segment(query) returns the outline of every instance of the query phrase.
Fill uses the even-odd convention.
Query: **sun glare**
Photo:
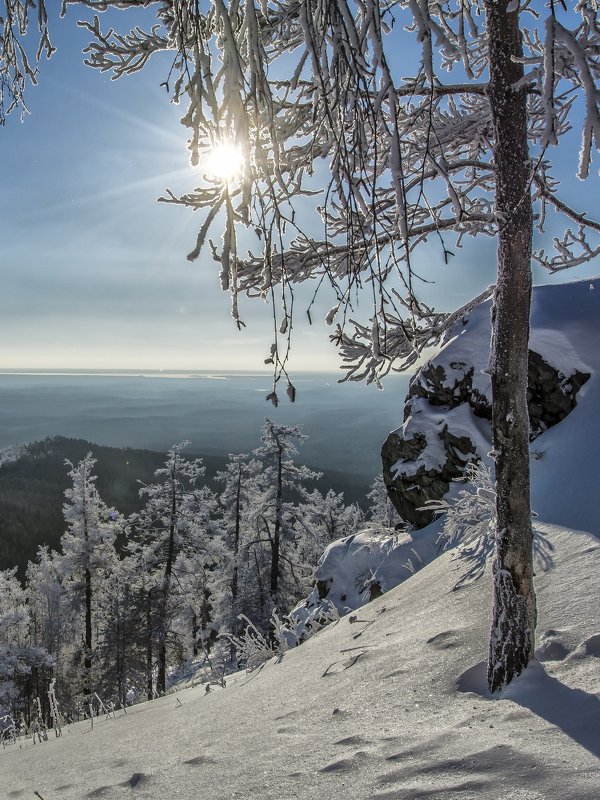
[[[233,180],[241,175],[243,168],[243,156],[240,148],[230,143],[222,143],[214,146],[205,159],[203,165],[205,176],[226,182]]]

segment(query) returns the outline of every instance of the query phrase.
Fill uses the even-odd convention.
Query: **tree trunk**
[[[261,569],[257,554],[255,548],[253,552],[256,570],[256,578],[257,586],[259,597],[259,606],[262,613],[264,611],[265,603],[265,596],[262,577],[261,574]]]
[[[87,472],[83,482],[83,519],[84,537],[86,552],[86,565],[84,577],[85,581],[85,629],[84,652],[84,692],[86,696],[86,706],[92,702],[92,678],[91,674],[92,664],[92,578],[90,566],[90,557],[89,532],[87,512]]]
[[[192,615],[192,646],[193,656],[197,657],[199,653],[198,642],[198,638],[199,628],[198,624],[197,615],[195,610]]]
[[[177,505],[176,477],[177,473],[177,459],[175,455],[171,472],[171,504],[168,546],[163,583],[161,617],[159,621],[160,637],[158,651],[157,693],[163,695],[166,690],[166,644],[168,625],[167,619],[172,575],[172,570],[175,557],[175,536],[178,510]]]
[[[282,465],[283,455],[283,451],[281,446],[278,441],[277,470],[277,480],[275,514],[274,531],[271,543],[271,561],[270,584],[270,590],[273,606],[277,605],[277,598],[279,587],[280,555],[280,545],[283,510],[283,470]]]
[[[235,518],[234,543],[233,550],[233,569],[231,586],[232,598],[232,607],[235,611],[237,602],[238,590],[238,575],[239,573],[238,566],[240,534],[241,518],[241,498],[242,476],[242,465],[238,462],[238,475],[236,493]]]
[[[147,700],[153,700],[153,658],[152,635],[152,605],[151,590],[148,590],[146,600],[146,672]]]
[[[87,698],[86,704],[92,701],[92,681],[91,677],[92,659],[92,587],[91,572],[89,568],[85,570],[85,650],[84,657],[85,685],[84,690]]]
[[[529,467],[529,423],[527,403],[527,368],[531,288],[532,208],[530,189],[531,178],[527,136],[526,91],[513,88],[523,76],[523,66],[512,59],[522,54],[518,11],[506,12],[508,0],[486,0],[490,71],[489,98],[495,135],[494,158],[496,170],[496,209],[499,225],[497,289],[494,294],[491,369],[493,401],[493,439],[496,464],[497,514],[496,553],[494,564],[494,601],[488,665],[488,682],[492,692],[507,684],[522,671],[533,657],[536,611],[533,583],[533,565]]]

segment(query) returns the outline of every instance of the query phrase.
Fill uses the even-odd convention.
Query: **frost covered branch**
[[[0,125],[4,124],[7,115],[17,108],[23,114],[27,112],[24,95],[28,83],[37,85],[38,62],[44,57],[50,58],[55,50],[50,40],[48,28],[48,17],[44,0],[4,0],[4,14],[0,14]],[[31,16],[34,16],[39,38],[36,49],[31,49],[26,37],[32,23]]]
[[[150,32],[145,32],[137,27],[125,35],[120,35],[111,29],[105,35],[101,32],[99,19],[96,15],[92,23],[85,21],[78,22],[79,26],[89,31],[95,40],[83,51],[88,54],[85,63],[89,66],[97,68],[102,72],[113,71],[112,79],[116,79],[127,74],[132,74],[139,71],[145,67],[150,57],[155,53],[169,49],[168,41],[158,34],[158,26],[154,26]]]
[[[259,296],[273,303],[274,368],[277,376],[285,374],[293,316],[295,283],[313,279],[331,285],[337,302],[327,318],[340,324],[333,339],[340,345],[346,378],[375,380],[392,368],[405,369],[443,332],[445,315],[417,301],[412,256],[415,246],[434,236],[446,260],[450,251],[441,236],[452,230],[459,246],[464,235],[495,235],[499,224],[494,205],[495,171],[488,85],[489,73],[487,36],[481,0],[453,0],[445,4],[403,0],[389,6],[377,0],[304,3],[247,2],[243,5],[214,0],[201,8],[194,0],[148,0],[143,6],[156,6],[156,23],[147,33],[137,27],[123,34],[101,31],[98,19],[85,24],[93,39],[87,50],[89,64],[117,78],[140,70],[154,53],[170,50],[173,62],[165,83],[175,102],[188,102],[181,122],[189,129],[191,161],[200,168],[195,188],[179,197],[168,191],[163,199],[201,212],[204,218],[189,259],[197,259],[206,246],[220,263],[221,287],[232,294],[232,314],[240,326],[237,295]],[[531,143],[546,153],[570,127],[571,113],[579,97],[585,108],[579,176],[587,176],[600,129],[598,82],[600,43],[597,7],[578,2],[575,16],[560,18],[554,3],[542,19],[529,1],[520,5]],[[223,141],[239,147],[243,163],[239,176],[226,182],[204,174],[203,166],[213,147]],[[421,45],[421,61],[408,77],[399,77],[387,57],[404,26]],[[559,245],[556,259],[539,258],[554,271],[590,259],[598,251],[571,234]],[[538,203],[575,218],[545,177],[541,156],[532,176]],[[365,287],[372,323],[352,322],[353,333],[346,330],[356,297]],[[303,198],[318,197],[317,215],[303,231],[296,211]],[[93,11],[140,6],[133,0],[82,0]],[[247,229],[257,231],[256,246],[246,254]],[[443,72],[460,69],[459,81],[443,81]],[[210,233],[223,219],[220,243]]]
[[[490,286],[475,298],[451,314],[437,313],[421,304],[417,315],[404,319],[386,312],[382,316],[373,318],[370,329],[352,320],[348,321],[354,326],[354,333],[349,337],[338,324],[335,334],[330,337],[339,348],[343,359],[347,363],[345,380],[374,382],[380,386],[381,379],[393,369],[403,371],[416,363],[422,356],[424,350],[437,344],[454,325],[477,305],[491,296],[494,286]]]
[[[557,272],[589,262],[600,254],[600,244],[594,247],[588,242],[586,226],[581,225],[576,233],[567,228],[562,238],[555,237],[553,241],[554,250],[556,254],[549,258],[543,249],[533,254],[535,260],[551,272]]]
[[[483,576],[486,565],[494,553],[496,541],[496,494],[495,479],[491,469],[482,461],[467,464],[464,477],[457,480],[464,481],[467,485],[450,498],[427,502],[426,509],[439,515],[445,514],[441,535],[445,548],[457,548],[455,559],[466,566],[464,573],[454,586],[455,591]],[[534,530],[533,548],[534,556],[543,569],[548,569],[552,564],[553,545],[540,531]]]

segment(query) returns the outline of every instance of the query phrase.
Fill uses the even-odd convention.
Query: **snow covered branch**
[[[179,196],[167,189],[162,200],[198,211],[203,218],[188,257],[197,260],[205,249],[220,263],[220,286],[232,295],[232,314],[239,328],[238,294],[267,298],[272,303],[275,382],[285,373],[293,320],[293,284],[312,279],[332,286],[337,302],[327,321],[341,320],[334,338],[340,346],[347,378],[376,380],[392,368],[408,368],[437,337],[445,315],[417,301],[413,260],[416,246],[434,237],[445,259],[452,248],[444,243],[450,233],[460,246],[464,236],[495,236],[507,220],[498,217],[495,199],[497,170],[489,93],[491,76],[487,4],[481,0],[399,0],[391,5],[380,0],[295,2],[214,0],[201,6],[194,0],[63,0],[63,7],[80,4],[97,13],[110,9],[154,8],[156,24],[123,32],[101,30],[99,16],[81,24],[93,39],[86,50],[88,64],[117,78],[141,70],[156,53],[171,53],[164,84],[174,101],[188,104],[181,121],[188,130],[191,163],[198,168],[194,187]],[[526,90],[533,198],[540,210],[540,231],[548,203],[580,229],[555,240],[556,256],[536,255],[551,271],[574,266],[594,257],[598,250],[585,231],[599,232],[599,225],[571,208],[547,174],[547,156],[571,127],[575,113],[583,112],[579,178],[587,177],[600,140],[600,33],[597,4],[581,0],[570,11],[553,2],[543,12],[528,0],[507,5],[507,13],[516,14],[524,53],[514,58],[524,66],[516,90]],[[241,165],[238,173],[225,179],[208,172],[211,153],[223,144],[238,149]],[[390,55],[403,36],[415,38],[421,53],[400,69]],[[357,321],[351,334],[344,329],[357,295],[370,295],[367,307],[371,322]],[[10,0],[7,7],[24,10],[23,0]]]
[[[423,351],[438,344],[460,319],[468,314],[473,307],[491,296],[495,286],[490,286],[475,298],[451,314],[437,313],[421,304],[418,315],[405,319],[386,313],[381,317],[373,319],[370,329],[350,319],[350,324],[354,325],[354,333],[350,336],[344,333],[340,325],[330,338],[339,348],[346,366],[346,374],[343,380],[375,382],[380,387],[382,378],[392,370],[403,371],[414,365],[423,356]]]
[[[48,26],[48,17],[44,0],[4,0],[4,14],[0,14],[0,125],[4,124],[6,115],[18,108],[22,114],[27,112],[24,95],[28,81],[33,85],[37,84],[37,64],[43,56],[49,59],[55,50],[50,40]],[[31,15],[35,15],[35,24],[39,35],[37,47],[34,51],[29,47],[26,39],[31,23]]]

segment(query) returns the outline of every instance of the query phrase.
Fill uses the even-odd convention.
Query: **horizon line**
[[[0,367],[0,375],[22,375],[26,374],[35,375],[72,375],[76,374],[85,375],[104,375],[111,374],[117,376],[123,375],[136,376],[142,376],[149,373],[160,375],[170,375],[174,374],[181,375],[227,375],[231,374],[244,375],[272,376],[272,371],[268,370],[236,368],[222,369],[198,368],[131,368],[97,367],[92,368],[78,367]],[[302,373],[337,373],[339,369],[323,368],[304,368],[290,370],[291,375]]]

